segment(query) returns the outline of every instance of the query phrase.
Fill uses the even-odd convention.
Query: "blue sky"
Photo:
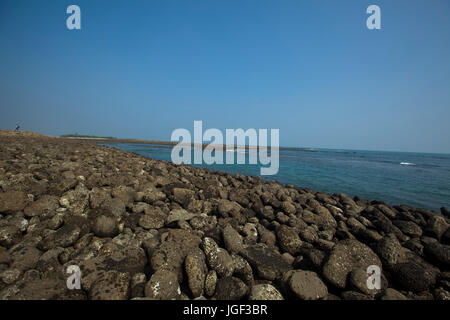
[[[24,129],[55,135],[73,133],[103,135],[130,138],[169,140],[175,128],[193,129],[193,120],[203,120],[204,128],[280,128],[280,145],[290,146],[450,153],[450,0],[345,1],[325,0],[239,0],[144,1],[62,0],[0,0],[0,129],[11,129],[18,121]],[[66,8],[73,3],[81,6],[82,30],[70,32],[66,27]],[[380,5],[382,14],[382,29],[373,31],[366,29],[366,8],[372,4]]]

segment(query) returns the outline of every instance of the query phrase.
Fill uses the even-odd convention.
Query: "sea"
[[[344,193],[352,197],[356,196],[370,200],[379,200],[392,205],[399,205],[404,204],[419,208],[424,208],[440,212],[441,207],[450,208],[450,154],[443,154],[373,151],[324,149],[282,148],[279,152],[279,170],[277,174],[272,176],[261,176],[266,180],[275,180],[283,184],[292,184],[297,187],[329,193]],[[166,145],[139,144],[129,143],[109,143],[104,145],[136,153],[149,158],[161,160],[171,161],[172,146]],[[246,164],[234,164],[192,165],[196,167],[205,167],[215,170],[225,171],[229,173],[256,176],[260,175],[260,164],[254,165],[248,164],[248,150],[227,150],[227,152],[246,152]]]

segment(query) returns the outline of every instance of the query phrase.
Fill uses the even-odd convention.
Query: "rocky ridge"
[[[450,214],[444,207],[440,213],[405,205],[391,206],[379,201],[370,201],[341,194],[326,194],[265,181],[261,178],[235,175],[144,158],[135,154],[86,142],[28,135],[0,133],[0,299],[228,299],[235,300],[330,299],[361,300],[450,299]],[[74,265],[81,269],[81,290],[67,289],[67,268]],[[367,267],[377,265],[382,272],[380,289],[369,289]]]

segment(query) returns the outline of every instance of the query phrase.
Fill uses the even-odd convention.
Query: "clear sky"
[[[193,129],[193,120],[203,120],[204,128],[280,128],[280,145],[287,146],[450,153],[450,0],[342,0],[189,0],[142,1],[138,0],[0,0],[0,129],[11,129],[19,122],[23,129],[54,135],[73,133],[147,139],[169,140],[175,128]],[[66,8],[73,3],[81,7],[82,30],[69,31],[66,27]],[[382,30],[368,30],[366,9],[371,3],[381,6]]]

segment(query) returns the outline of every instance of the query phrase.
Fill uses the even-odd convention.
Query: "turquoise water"
[[[281,150],[279,154],[279,171],[277,175],[262,177],[267,180],[276,180],[284,184],[293,184],[298,187],[330,193],[345,193],[351,196],[357,195],[370,200],[381,200],[392,205],[406,204],[411,206],[430,209],[438,211],[441,206],[450,208],[450,154],[433,154],[343,150],[318,149],[309,151],[291,150]],[[150,158],[171,161],[171,146],[141,144],[106,144],[121,149],[137,153]],[[260,165],[246,165],[194,165],[198,167],[207,167],[211,169],[226,171],[234,174],[238,173],[246,175],[256,176],[260,174]]]

